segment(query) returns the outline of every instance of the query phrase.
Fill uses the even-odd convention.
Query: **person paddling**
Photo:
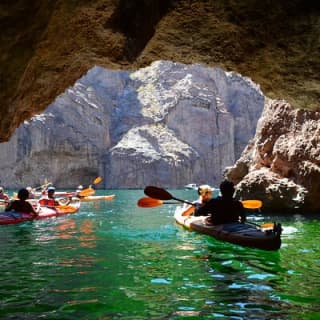
[[[241,201],[237,200],[233,197],[235,190],[234,184],[231,181],[225,180],[220,184],[220,190],[221,196],[220,196],[212,200],[211,207],[212,213],[210,219],[207,220],[214,225],[222,224],[242,222],[243,224],[246,220],[245,210]]]
[[[26,201],[29,197],[29,193],[27,189],[23,188],[18,191],[18,196],[17,194],[18,200],[11,201],[5,209],[5,211],[12,211],[25,213],[29,213],[33,215],[35,218],[38,214],[38,213],[30,203]]]
[[[195,201],[194,201],[192,206],[188,206],[182,215],[184,216],[188,216],[192,214],[195,216],[207,216],[211,214],[212,212],[212,208],[211,210],[213,198],[212,197],[212,193],[214,189],[211,186],[207,185],[202,185],[200,186],[199,186],[197,191],[199,195],[199,199]]]
[[[51,186],[47,188],[47,195],[42,197],[39,201],[39,202],[41,206],[54,207],[62,205],[57,199],[56,201],[55,194],[55,187]],[[70,203],[70,200],[68,200],[68,202],[63,204],[64,205],[68,205],[66,204]]]
[[[183,216],[188,216],[192,214],[195,216],[209,216],[207,222],[215,225],[222,224],[240,222],[245,222],[246,219],[245,212],[242,202],[235,199],[233,197],[235,190],[234,185],[231,181],[225,180],[220,184],[220,190],[221,196],[216,198],[212,198],[212,190],[210,191],[211,186],[204,185],[199,187],[198,192],[200,196],[200,199],[186,209],[182,215]]]

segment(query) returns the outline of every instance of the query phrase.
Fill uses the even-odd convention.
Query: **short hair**
[[[21,200],[25,200],[29,198],[29,191],[25,188],[21,189],[18,192],[18,198]]]
[[[234,192],[235,192],[235,188],[233,182],[227,180],[223,180],[225,181],[221,182],[220,187],[221,194],[224,196],[233,196]]]

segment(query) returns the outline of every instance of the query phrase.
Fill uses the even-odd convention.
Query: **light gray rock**
[[[37,115],[19,127],[9,142],[0,144],[0,182],[8,188],[41,184],[46,178],[59,187],[74,187],[79,184],[89,184],[98,175],[105,177],[101,187],[114,188],[142,188],[149,184],[167,187],[180,187],[190,182],[216,185],[221,179],[225,167],[234,164],[249,141],[254,136],[257,122],[264,107],[264,96],[257,85],[247,78],[232,72],[226,72],[217,68],[208,68],[200,64],[188,65],[166,61],[157,61],[148,67],[132,72],[109,70],[96,66],[56,99],[43,114]]]

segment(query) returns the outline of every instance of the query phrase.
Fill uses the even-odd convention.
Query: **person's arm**
[[[193,205],[189,205],[182,214],[182,216],[189,216],[193,214],[196,209],[197,208]]]
[[[36,211],[32,205],[31,203],[30,205],[30,203],[26,201],[25,204],[26,208],[28,212],[34,214],[32,215],[36,216],[40,213],[37,211]]]

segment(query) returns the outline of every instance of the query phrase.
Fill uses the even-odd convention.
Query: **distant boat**
[[[197,190],[198,188],[197,184],[191,183],[189,184],[188,184],[184,186],[186,189],[190,189]]]

